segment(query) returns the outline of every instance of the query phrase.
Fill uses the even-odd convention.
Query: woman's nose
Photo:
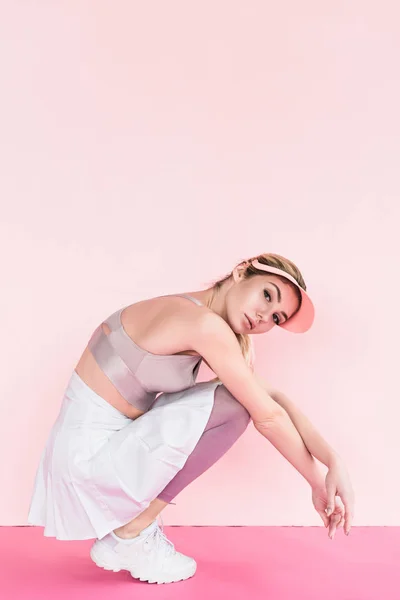
[[[270,316],[267,311],[264,315],[260,313],[258,313],[257,318],[258,318],[257,325],[264,325],[262,324],[268,325],[270,320]]]
[[[260,312],[257,316],[258,320],[257,321],[257,325],[262,325],[262,324],[267,322],[267,317],[262,315]]]

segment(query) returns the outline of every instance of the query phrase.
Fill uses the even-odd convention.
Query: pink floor
[[[194,557],[198,565],[196,574],[188,580],[164,585],[150,584],[132,579],[127,571],[115,573],[98,568],[88,555],[92,540],[76,541],[59,541],[52,538],[44,538],[42,527],[0,527],[0,596],[2,600],[45,600],[49,599],[88,600],[112,600],[162,598],[193,600],[202,598],[224,600],[244,599],[245,595],[253,599],[276,600],[400,600],[400,527],[353,527],[348,538],[340,529],[333,541],[328,538],[326,529],[319,527],[185,527],[165,526],[164,531],[179,551]]]

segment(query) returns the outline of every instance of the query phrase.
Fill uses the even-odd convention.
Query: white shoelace
[[[166,546],[166,555],[168,555],[175,552],[175,547],[173,543],[168,539],[164,533],[164,526],[161,514],[159,516],[161,520],[161,529],[157,521],[154,531],[149,534],[145,539],[145,543],[150,540],[155,544],[157,551],[160,546]]]

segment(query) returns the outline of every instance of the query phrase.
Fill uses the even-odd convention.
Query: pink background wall
[[[64,1],[4,3],[0,28],[1,96],[0,100],[1,230],[1,351],[0,442],[1,469],[0,524],[25,525],[34,476],[41,450],[60,407],[62,393],[89,337],[99,321],[119,307],[153,295],[201,289],[249,255],[270,251],[289,256],[302,270],[317,309],[315,325],[306,335],[294,335],[278,329],[255,339],[257,371],[293,399],[347,462],[357,497],[355,525],[398,525],[399,457],[398,323],[399,277],[400,36],[399,11],[396,2],[321,3],[316,1],[267,3],[259,1],[147,2]],[[251,426],[224,458],[181,493],[163,514],[165,524],[254,525],[323,525],[312,505],[310,488],[298,472]],[[202,367],[200,381],[211,373]]]

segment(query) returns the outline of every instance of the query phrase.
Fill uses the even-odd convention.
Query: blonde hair
[[[291,275],[306,292],[306,284],[300,271],[296,265],[290,260],[280,255],[272,253],[265,253],[242,261],[239,264],[249,263],[243,273],[244,280],[258,275],[264,275],[269,274],[265,271],[259,270],[250,263],[257,258],[260,263],[280,269]],[[255,359],[254,348],[250,334],[234,333],[237,339],[244,358],[249,367],[254,371],[254,361]],[[210,305],[224,282],[232,276],[232,272],[216,281],[212,282],[212,288],[213,292],[210,301]],[[296,291],[299,301],[299,310],[301,303],[301,294],[298,288],[291,282],[283,276],[273,274],[277,277],[285,284],[290,285]],[[218,377],[211,380],[213,382],[220,381]]]

